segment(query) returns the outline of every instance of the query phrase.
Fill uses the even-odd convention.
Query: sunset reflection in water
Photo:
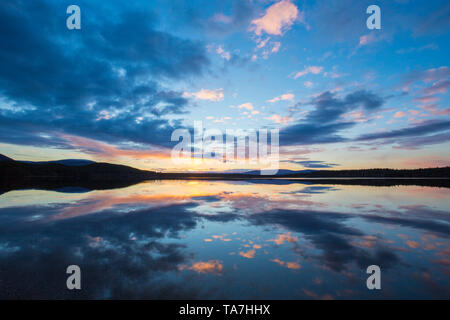
[[[414,186],[385,187],[331,184],[314,184],[297,181],[156,181],[143,183],[120,189],[80,192],[29,190],[11,191],[0,196],[0,298],[108,298],[131,299],[137,298],[266,299],[421,298],[450,298],[450,189]],[[65,268],[72,263],[81,266],[83,289],[75,292],[67,290]],[[372,291],[366,288],[366,267],[372,264],[380,265],[382,273],[382,290]]]

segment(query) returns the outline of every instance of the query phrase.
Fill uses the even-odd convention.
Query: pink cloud
[[[253,104],[249,102],[242,104],[237,107],[240,109],[253,110],[254,108]]]
[[[292,101],[295,97],[295,95],[291,93],[286,93],[272,99],[268,100],[268,102],[273,103],[279,101],[284,101],[288,100]]]
[[[437,105],[435,104],[429,104],[431,105],[422,106],[422,109],[426,110],[432,114],[435,115],[450,115],[450,107],[444,108],[446,109],[440,109],[442,110],[437,109]]]
[[[67,141],[74,147],[76,147],[82,150],[87,153],[96,155],[101,156],[107,158],[113,158],[123,156],[128,157],[132,157],[136,159],[164,158],[171,158],[170,150],[159,150],[161,151],[143,150],[139,149],[135,150],[131,150],[121,149],[103,142],[100,142],[95,140],[77,136],[63,134],[65,135],[59,135]]]
[[[309,88],[313,87],[314,83],[313,85],[313,82],[309,81],[305,81],[304,83],[305,87]]]
[[[283,32],[289,29],[298,17],[299,17],[300,21],[303,21],[303,15],[301,14],[299,15],[299,11],[296,5],[287,0],[283,0],[276,3],[269,7],[261,18],[253,20],[251,23],[250,31],[254,31],[255,35],[261,35],[263,30],[266,34],[276,35],[282,35]]]
[[[201,91],[191,93],[187,92],[183,92],[183,97],[195,97],[196,99],[203,100],[207,100],[217,102],[223,100],[224,96],[223,89],[221,88],[219,89],[212,90],[204,89],[199,90]]]
[[[310,73],[315,74],[319,74],[322,72],[323,68],[324,67],[318,66],[311,66],[307,67],[302,71],[297,72],[293,77],[295,79],[301,77]]]
[[[401,118],[405,116],[406,114],[406,113],[402,111],[399,111],[395,113],[394,116],[396,118]]]
[[[433,83],[430,87],[422,89],[422,93],[426,95],[433,95],[439,93],[445,93],[450,85],[450,80],[441,80]]]
[[[374,33],[369,33],[369,34],[361,36],[359,42],[359,46],[361,47],[370,43],[374,42],[375,40],[375,38]]]
[[[280,123],[285,124],[291,122],[293,119],[291,117],[287,116],[282,117],[278,115],[273,115],[270,117],[266,119],[272,120],[276,123]]]
[[[424,96],[415,98],[413,101],[417,102],[426,103],[431,103],[439,100],[440,99],[434,96],[430,95],[428,96]]]
[[[278,52],[281,46],[281,43],[279,42],[275,42],[274,41],[273,46],[271,50],[271,54],[272,53]]]

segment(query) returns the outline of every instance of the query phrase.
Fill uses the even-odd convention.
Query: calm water
[[[140,184],[121,189],[96,191],[73,189],[56,191],[27,190],[13,191],[0,195],[0,298],[117,298],[282,299],[427,298],[450,298],[450,189],[412,186],[392,187],[378,187],[274,182],[270,183],[194,181],[159,181]],[[72,264],[80,265],[82,273],[82,291],[66,290],[66,267]],[[382,290],[367,290],[366,285],[366,267],[372,264],[380,265]]]

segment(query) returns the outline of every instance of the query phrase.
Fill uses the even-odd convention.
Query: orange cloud
[[[408,241],[406,242],[409,247],[412,248],[417,248],[421,245],[417,242],[415,241]]]
[[[178,268],[180,271],[185,269],[194,271],[200,274],[221,274],[221,273],[223,269],[223,265],[220,261],[216,260],[208,260],[210,261],[202,262],[202,261],[194,263],[193,265],[189,267],[185,265],[182,265]]]
[[[285,124],[291,122],[293,119],[291,117],[287,116],[282,117],[278,115],[273,115],[270,117],[266,119],[272,120],[276,123],[281,123]]]
[[[297,262],[286,262],[276,258],[271,260],[269,260],[276,263],[280,265],[281,266],[285,267],[289,269],[292,269],[297,270],[301,268],[301,265]]]
[[[292,237],[290,232],[286,234],[281,234],[275,239],[270,239],[266,241],[272,241],[279,245],[281,245],[286,241],[290,243],[297,243],[298,241],[298,237]]]
[[[400,118],[405,116],[406,114],[405,112],[399,111],[395,113],[394,116],[396,118]]]
[[[254,258],[255,254],[256,251],[253,249],[245,252],[239,252],[239,255],[246,258],[250,259]]]
[[[150,150],[131,150],[121,149],[103,142],[100,142],[92,139],[76,136],[63,134],[59,136],[64,139],[70,143],[74,147],[80,148],[87,153],[97,155],[108,158],[112,158],[121,156],[125,156],[132,157],[138,159],[158,158],[163,159],[170,158],[171,156],[170,151],[168,150],[148,151]]]
[[[268,100],[268,102],[273,103],[279,101],[289,100],[292,101],[294,99],[295,95],[291,93],[285,93],[287,94],[283,94],[272,99]]]
[[[203,100],[207,100],[211,101],[216,102],[223,100],[224,96],[223,89],[221,88],[219,89],[212,90],[204,89],[199,90],[201,91],[191,93],[187,92],[183,92],[183,97],[187,97],[187,98],[191,97],[195,97],[196,99]]]

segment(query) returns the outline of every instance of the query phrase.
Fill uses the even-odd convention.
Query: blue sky
[[[280,132],[280,154],[283,168],[356,168],[379,167],[408,168],[450,165],[449,47],[450,4],[446,1],[286,1],[67,1],[15,1],[5,0],[0,6],[0,152],[16,159],[49,160],[64,158],[82,158],[129,164],[141,168],[165,170],[223,170],[223,164],[209,161],[193,168],[175,166],[170,159],[171,133],[178,128],[192,128],[194,121],[203,121],[205,128],[232,129],[278,128]],[[75,3],[81,8],[82,30],[67,30],[66,25],[66,7]],[[371,3],[381,7],[381,30],[368,30],[366,9]]]

